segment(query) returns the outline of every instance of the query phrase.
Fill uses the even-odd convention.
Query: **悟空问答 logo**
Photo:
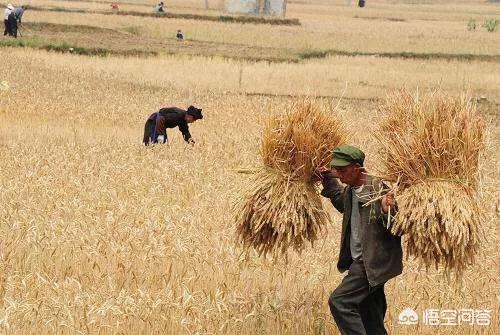
[[[399,324],[408,325],[414,325],[418,323],[418,315],[414,309],[410,308],[406,308],[400,313],[398,318]]]

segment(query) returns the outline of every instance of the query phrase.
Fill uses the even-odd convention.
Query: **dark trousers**
[[[144,130],[143,142],[146,146],[157,141],[157,138],[155,138],[155,120],[148,119],[146,122]]]
[[[16,38],[17,38],[18,24],[17,20],[13,14],[11,14],[10,16],[9,14],[8,23],[9,31],[10,35]]]
[[[156,122],[158,117],[160,116],[159,113],[155,113],[150,116],[150,117],[146,122],[144,130],[143,142],[146,146],[152,144],[158,143],[158,136],[161,135],[156,132]],[[167,143],[168,139],[167,134],[165,131],[164,138],[164,142],[162,143]]]
[[[10,35],[10,32],[8,20],[5,19],[4,22],[4,32],[3,34],[4,36],[8,34]]]
[[[384,325],[384,319],[387,307],[383,284],[373,287],[369,285],[364,266],[363,261],[354,261],[350,267],[347,276],[345,276],[340,285],[334,290],[329,299],[329,304],[331,312],[342,335],[387,335]]]

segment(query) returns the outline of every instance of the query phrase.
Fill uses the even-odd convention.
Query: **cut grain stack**
[[[429,93],[422,95],[409,93],[405,91],[399,91],[389,94],[380,109],[383,119],[381,129],[376,135],[380,149],[384,166],[381,172],[382,176],[388,180],[397,181],[395,187],[398,210],[391,230],[397,234],[405,234],[407,254],[418,257],[428,267],[432,265],[437,267],[441,265],[446,269],[459,274],[473,262],[483,240],[482,225],[482,209],[478,202],[480,187],[480,164],[485,146],[485,122],[467,96],[456,98],[448,97],[440,92]]]
[[[238,239],[247,247],[252,247],[261,255],[271,254],[275,257],[286,253],[289,247],[301,252],[308,241],[312,244],[328,220],[316,187],[317,176],[315,174],[318,168],[330,165],[332,149],[345,142],[343,126],[336,115],[326,105],[312,101],[300,101],[290,106],[286,111],[270,117],[265,128],[261,145],[262,166],[254,177],[252,188],[239,209],[236,218]]]

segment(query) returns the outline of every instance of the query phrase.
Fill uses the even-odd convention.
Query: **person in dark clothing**
[[[9,32],[11,36],[17,38],[18,30],[18,24],[22,24],[22,17],[26,8],[25,6],[20,6],[22,7],[17,7],[12,10],[8,17],[8,21],[7,23],[9,28]]]
[[[165,12],[164,8],[164,4],[163,2],[159,2],[156,7],[156,12],[160,13],[164,13]]]
[[[166,129],[169,128],[179,127],[185,141],[191,144],[195,143],[190,134],[188,124],[200,119],[203,119],[202,111],[203,110],[190,105],[187,111],[177,107],[167,107],[161,108],[158,112],[151,114],[146,123],[144,133],[143,142],[146,146],[152,143],[167,143],[168,141]]]
[[[384,192],[384,185],[378,180],[367,175],[363,167],[365,155],[360,149],[347,145],[342,145],[334,150],[331,168],[319,171],[322,178],[323,189],[321,194],[330,199],[335,208],[343,214],[340,252],[337,266],[340,272],[349,271],[341,283],[333,292],[329,299],[329,306],[333,317],[342,335],[370,335],[387,334],[383,324],[387,306],[383,285],[390,279],[402,273],[402,258],[401,237],[392,235],[389,230],[389,212],[394,213],[396,206],[393,196]],[[383,195],[379,200],[369,201],[378,195]],[[347,186],[342,186],[338,179]]]
[[[2,35],[6,36],[8,33],[9,37],[11,35],[10,31],[10,27],[8,22],[8,18],[14,9],[14,7],[10,4],[9,3],[4,11],[4,27],[5,25],[4,34]]]
[[[7,24],[8,28],[8,32],[10,36],[17,38],[18,26],[17,20],[15,14],[12,12],[11,12],[8,17]]]
[[[177,30],[177,32],[176,37],[178,41],[183,41],[184,39],[184,35],[182,31],[181,30]]]

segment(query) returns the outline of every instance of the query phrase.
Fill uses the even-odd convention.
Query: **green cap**
[[[349,145],[341,145],[333,150],[331,166],[334,167],[342,167],[357,163],[358,163],[362,166],[366,155],[359,149],[353,146]]]

